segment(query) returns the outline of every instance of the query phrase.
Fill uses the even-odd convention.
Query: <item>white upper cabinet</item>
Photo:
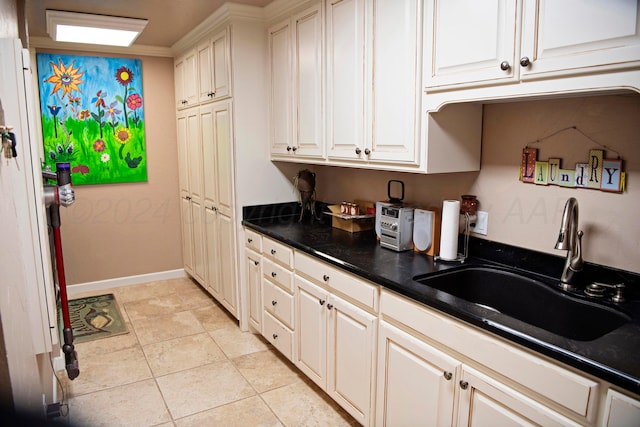
[[[326,101],[327,146],[329,159],[355,159],[357,149],[364,150],[365,140],[365,111],[364,107],[365,77],[364,53],[365,49],[365,0],[333,0],[326,3],[326,41],[327,78]]]
[[[488,0],[479,2],[472,0],[427,0],[427,31],[431,31],[431,37],[427,37],[426,86],[432,88],[442,86],[489,81],[496,82],[512,82],[515,77],[513,65],[515,60],[516,22],[517,6],[514,0]]]
[[[198,64],[198,101],[202,103],[227,97],[231,95],[230,84],[230,67],[229,36],[229,29],[226,28],[209,39],[205,40],[199,44],[197,48]]]
[[[426,68],[425,85],[428,93],[444,90],[480,87],[545,79],[545,84],[514,86],[507,89],[478,91],[474,96],[480,99],[502,98],[541,93],[580,91],[624,87],[634,87],[640,91],[640,85],[637,73],[610,77],[620,71],[640,67],[640,9],[637,0],[595,0],[587,2],[580,0],[555,1],[551,0],[488,0],[480,2],[472,0],[427,0],[427,26],[432,32],[426,40]],[[436,97],[429,104],[429,110],[440,108],[442,98]],[[452,97],[450,101],[462,101],[471,99]]]
[[[197,91],[197,80],[198,76],[197,63],[197,53],[195,49],[191,49],[174,61],[175,94],[176,108],[181,109],[196,105],[198,100]]]
[[[391,0],[329,0],[327,4],[327,131],[328,158],[359,162],[390,162],[395,164],[418,165],[420,150],[420,116],[422,77],[422,28],[423,16],[422,1],[410,0],[399,2]]]
[[[324,158],[322,101],[323,91],[323,41],[322,4],[317,4],[271,27],[268,32],[269,43],[270,84],[271,88],[270,117],[271,130],[270,137],[272,158],[284,157],[288,160],[299,158]]]
[[[366,136],[371,145],[369,159],[373,161],[388,161],[413,165],[419,165],[422,74],[422,41],[423,15],[422,0],[374,0],[372,4],[371,55],[371,84],[367,87],[372,101],[366,104],[371,106],[371,136]]]
[[[637,0],[603,0],[586,2],[582,0],[524,0],[523,7],[522,43],[520,59],[525,63],[527,58],[530,65],[521,67],[521,78],[525,79],[559,74],[592,72],[596,69],[612,69],[639,65],[640,57],[640,8]]]
[[[268,28],[269,70],[270,94],[269,99],[270,151],[272,156],[285,155],[292,150],[292,132],[291,93],[292,89],[291,80],[291,29],[290,20],[288,19]]]

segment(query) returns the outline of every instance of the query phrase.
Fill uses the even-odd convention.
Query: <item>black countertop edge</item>
[[[624,335],[586,342],[565,339],[513,319],[509,322],[492,320],[492,313],[471,303],[455,298],[455,303],[451,303],[451,297],[444,302],[437,292],[424,291],[427,286],[417,288],[410,278],[415,275],[410,271],[435,272],[457,267],[461,264],[434,262],[432,257],[410,251],[400,253],[379,248],[373,232],[350,233],[330,228],[330,217],[311,220],[310,212],[306,212],[303,221],[299,224],[300,208],[296,202],[245,208],[242,213],[249,212],[248,218],[243,219],[242,224],[259,232],[379,285],[516,343],[595,376],[636,394],[640,394],[640,365],[634,362],[640,349],[640,327],[638,318]],[[474,254],[465,264],[490,262],[535,272],[551,278],[559,277],[565,258],[486,240],[470,238],[470,254]],[[604,283],[622,279],[636,291],[640,275],[593,264],[586,264],[585,270],[591,281],[594,276]],[[379,269],[375,264],[389,265],[397,262],[397,270],[404,270],[403,276],[389,268]],[[359,255],[376,261],[369,265]],[[259,212],[265,216],[251,215]]]

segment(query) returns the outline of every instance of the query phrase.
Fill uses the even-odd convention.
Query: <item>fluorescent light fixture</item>
[[[47,31],[52,39],[59,42],[69,42],[87,44],[95,44],[115,46],[130,46],[147,24],[149,20],[71,12],[46,10]]]

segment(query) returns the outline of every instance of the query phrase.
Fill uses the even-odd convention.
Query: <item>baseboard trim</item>
[[[87,292],[98,291],[112,288],[140,284],[155,281],[172,279],[186,277],[186,273],[184,269],[176,269],[165,271],[145,274],[108,279],[104,280],[77,284],[67,286],[67,294],[71,296]]]

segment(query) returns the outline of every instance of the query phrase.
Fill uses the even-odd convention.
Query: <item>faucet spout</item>
[[[560,281],[560,286],[564,289],[574,289],[576,286],[576,275],[582,270],[584,262],[582,255],[582,240],[583,232],[578,230],[578,203],[576,199],[572,197],[567,200],[564,208],[560,231],[555,248],[561,250],[567,250],[567,255]]]

